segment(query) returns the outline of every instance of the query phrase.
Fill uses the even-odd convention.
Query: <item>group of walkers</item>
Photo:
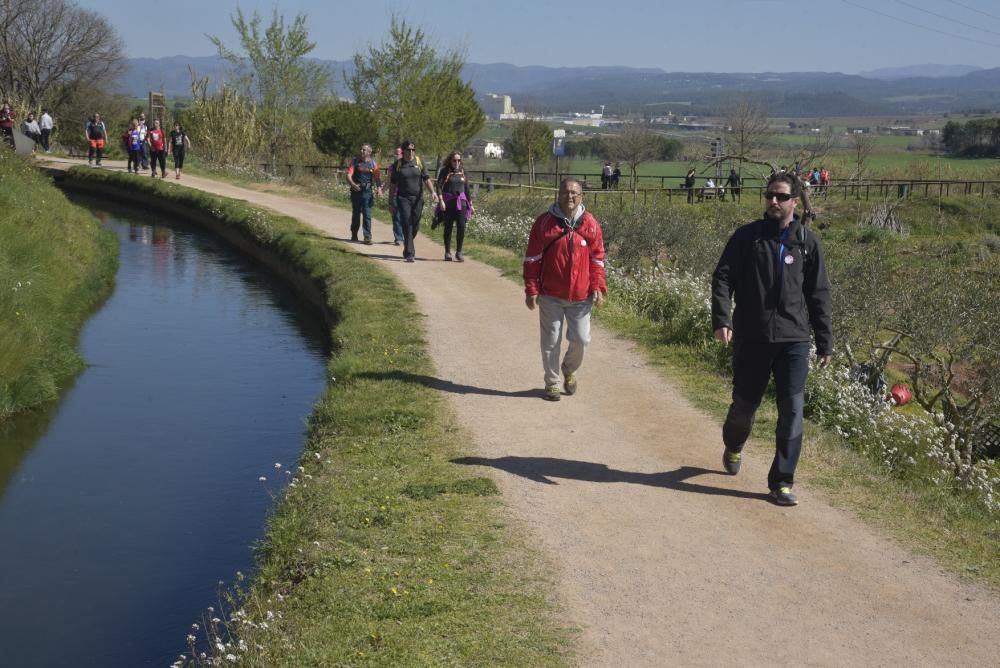
[[[175,179],[180,179],[186,153],[192,143],[180,123],[175,123],[173,129],[168,135],[162,127],[160,119],[153,119],[153,124],[151,128],[146,125],[145,113],[140,113],[123,132],[121,139],[128,156],[127,171],[138,174],[141,166],[143,170],[151,168],[151,176],[155,178],[157,165],[160,169],[161,178],[166,178],[166,158],[169,153],[173,158]]]
[[[800,180],[784,172],[770,177],[765,194],[766,209],[763,218],[738,228],[730,237],[712,276],[712,326],[715,338],[733,349],[733,380],[732,399],[722,431],[722,465],[727,474],[736,475],[742,470],[742,455],[765,391],[773,376],[778,414],[775,435],[775,453],[767,478],[769,500],[780,506],[794,506],[799,502],[792,489],[802,445],[805,383],[808,375],[811,337],[815,338],[817,364],[829,365],[833,350],[830,288],[819,238],[795,215],[801,193]],[[556,203],[536,220],[531,230],[523,265],[526,306],[539,311],[540,337],[546,400],[556,401],[576,393],[585,348],[590,342],[591,308],[602,305],[607,290],[605,276],[605,252],[600,224],[583,206],[584,191],[579,180],[564,179]],[[560,358],[563,327],[567,340],[567,353]]]
[[[458,151],[451,152],[438,173],[436,180],[432,180],[416,150],[414,142],[406,139],[395,148],[395,159],[388,171],[389,184],[388,201],[393,223],[394,246],[403,246],[403,258],[408,262],[415,262],[415,238],[418,232],[423,212],[425,190],[431,195],[434,208],[432,229],[444,224],[445,261],[464,262],[463,249],[466,226],[474,211],[469,180],[464,170],[462,153]],[[352,201],[351,241],[359,241],[359,233],[363,234],[363,243],[372,245],[371,214],[374,198],[382,196],[381,172],[372,154],[372,147],[368,143],[361,145],[359,154],[352,159],[346,171]],[[455,236],[455,255],[451,253],[453,232]]]
[[[50,153],[50,139],[54,126],[54,121],[48,109],[42,109],[41,115],[37,119],[32,111],[27,114],[20,129],[22,133],[32,140],[32,151],[39,145],[46,153]],[[16,113],[9,101],[4,101],[0,106],[0,136],[4,142],[13,145],[13,136],[16,120]]]
[[[799,178],[783,172],[772,175],[766,186],[764,217],[738,228],[730,237],[712,276],[712,327],[716,340],[733,348],[733,380],[732,399],[722,431],[722,466],[732,476],[742,470],[742,455],[767,385],[774,378],[778,416],[775,434],[775,453],[767,478],[769,500],[783,507],[799,503],[792,489],[802,445],[805,383],[809,368],[810,340],[815,339],[817,364],[829,365],[833,351],[830,290],[821,245],[815,234],[795,215],[803,187]],[[545,400],[554,402],[577,393],[584,353],[591,340],[591,310],[603,304],[607,293],[604,238],[600,223],[584,206],[584,186],[578,179],[566,178],[561,182],[556,202],[533,222],[522,267],[526,308],[538,311]],[[389,169],[389,203],[393,220],[394,245],[402,244],[404,261],[415,262],[414,238],[419,228],[425,190],[433,198],[436,224],[445,225],[445,261],[461,260],[466,223],[475,210],[460,151],[451,153],[433,181],[409,139],[397,146],[395,160]],[[372,244],[371,209],[374,197],[381,196],[381,173],[366,143],[347,169],[352,201],[351,237],[355,242],[363,231],[365,244]],[[451,252],[452,231],[457,232],[455,256]],[[564,335],[568,344],[564,355],[561,348]]]

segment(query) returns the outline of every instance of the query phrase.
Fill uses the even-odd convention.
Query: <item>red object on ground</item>
[[[897,384],[893,385],[890,391],[890,394],[896,405],[901,406],[905,405],[911,402],[913,397],[911,392],[907,385],[898,382]]]

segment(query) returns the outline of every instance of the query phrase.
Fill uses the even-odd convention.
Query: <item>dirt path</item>
[[[689,405],[677,390],[651,370],[634,346],[597,326],[582,370],[578,394],[553,404],[539,399],[542,376],[536,314],[525,309],[520,287],[479,262],[444,263],[442,247],[418,237],[416,264],[402,262],[387,225],[376,224],[374,246],[351,245],[391,271],[414,293],[424,314],[431,354],[454,410],[473,439],[466,464],[484,466],[499,480],[510,510],[519,517],[554,564],[558,598],[571,625],[579,626],[578,664],[600,666],[733,665],[948,665],[987,666],[1000,664],[1000,597],[982,588],[961,583],[928,560],[908,553],[846,513],[832,508],[805,485],[796,486],[803,505],[792,509],[777,508],[763,500],[770,452],[750,452],[738,478],[720,474],[720,426]],[[186,175],[180,184],[244,200],[289,214],[339,239],[349,236],[349,212]]]

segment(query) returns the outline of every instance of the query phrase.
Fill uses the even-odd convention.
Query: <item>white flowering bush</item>
[[[995,461],[983,460],[970,465],[963,462],[961,438],[953,426],[944,421],[943,416],[924,413],[912,414],[899,412],[891,401],[874,397],[867,387],[853,379],[848,368],[840,365],[823,369],[814,369],[807,381],[807,414],[812,420],[833,430],[852,448],[865,454],[886,472],[900,478],[972,493],[980,504],[992,513],[1000,513],[1000,468]]]

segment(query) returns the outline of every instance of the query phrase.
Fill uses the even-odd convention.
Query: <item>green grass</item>
[[[76,341],[84,320],[110,294],[117,265],[117,243],[113,234],[102,231],[99,221],[85,210],[73,205],[43,176],[27,162],[0,147],[0,324],[0,418],[1,422],[18,412],[52,401],[85,364],[76,350]]]
[[[292,219],[270,216],[242,203],[125,175],[76,169],[70,178],[114,196],[126,195],[183,208],[196,218],[207,211],[253,244],[294,267],[324,295],[334,348],[327,370],[328,385],[309,419],[307,440],[294,485],[280,495],[258,550],[258,569],[247,590],[214,612],[222,621],[202,627],[225,639],[227,630],[247,643],[247,650],[225,649],[241,656],[240,664],[265,666],[432,665],[494,665],[553,666],[567,664],[570,632],[555,625],[546,565],[518,528],[508,524],[493,480],[475,477],[449,460],[469,453],[471,445],[441,394],[428,385],[435,375],[414,300],[385,270]],[[248,621],[233,622],[233,607],[247,610]]]

